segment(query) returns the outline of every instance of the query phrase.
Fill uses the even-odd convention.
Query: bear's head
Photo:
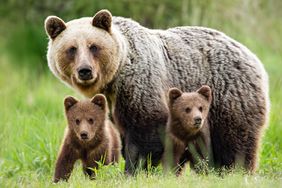
[[[65,98],[64,102],[65,110],[66,117],[68,122],[69,130],[74,133],[79,140],[86,142],[92,140],[95,136],[95,135],[99,134],[104,127],[106,118],[107,110],[106,106],[107,106],[106,98],[101,94],[97,94],[90,100],[85,100],[79,101],[73,97],[70,96]]]
[[[206,121],[209,111],[210,103],[211,105],[212,96],[210,87],[204,85],[199,89],[195,92],[183,92],[180,90],[176,88],[171,88],[168,93],[169,97],[169,108],[171,116],[171,119],[180,122],[180,125],[188,132],[192,134],[194,134],[200,130],[203,126],[205,120]]]
[[[45,28],[46,32],[49,37],[49,41],[47,57],[49,67],[53,73],[60,79],[83,94],[88,97],[93,97],[96,93],[100,93],[104,89],[105,85],[111,82],[119,68],[121,60],[124,58],[124,40],[112,23],[112,16],[110,12],[106,10],[102,10],[95,14],[93,18],[89,17],[73,20],[66,23],[58,17],[52,16],[47,17],[45,21]]]

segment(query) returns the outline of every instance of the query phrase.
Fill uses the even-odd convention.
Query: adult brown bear
[[[101,10],[93,17],[82,18],[70,21],[66,23],[60,18],[53,16],[48,17],[45,22],[45,29],[50,38],[47,57],[50,69],[58,78],[89,98],[98,93],[104,93],[110,102],[115,122],[123,131],[125,146],[126,172],[133,174],[139,161],[146,161],[149,154],[153,166],[158,165],[163,153],[163,147],[159,130],[164,129],[168,118],[167,97],[168,88],[175,87],[187,92],[194,91],[202,85],[207,85],[211,87],[213,100],[210,111],[209,122],[211,134],[211,139],[216,167],[232,167],[237,159],[243,162],[245,168],[249,171],[255,171],[257,160],[258,147],[264,125],[266,124],[269,110],[268,79],[263,66],[254,54],[245,47],[222,33],[211,29],[200,27],[178,27],[165,30],[152,30],[144,27],[132,20],[120,17],[113,17],[109,11]]]

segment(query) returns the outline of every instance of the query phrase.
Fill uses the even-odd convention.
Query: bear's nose
[[[89,66],[83,66],[79,68],[78,67],[78,71],[77,69],[78,73],[79,79],[84,80],[89,80],[93,78],[92,73],[91,67]]]
[[[88,139],[88,133],[86,131],[82,131],[80,135],[81,139],[85,140]]]
[[[199,126],[202,122],[202,118],[200,117],[195,117],[194,120],[194,125],[198,127],[199,127]]]

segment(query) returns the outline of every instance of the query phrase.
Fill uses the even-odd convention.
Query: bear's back
[[[254,156],[250,149],[257,150],[258,137],[260,137],[261,127],[265,125],[269,110],[268,81],[267,75],[262,64],[255,55],[244,46],[222,33],[211,29],[200,27],[177,27],[166,30],[153,30],[140,26],[137,22],[127,19],[120,18],[117,25],[128,42],[129,47],[128,59],[130,60],[124,65],[124,69],[120,71],[118,81],[126,86],[119,86],[120,93],[131,91],[127,100],[131,101],[135,101],[134,105],[126,105],[133,113],[131,118],[141,122],[138,118],[143,111],[150,115],[154,113],[147,113],[150,112],[161,112],[147,119],[157,125],[160,121],[153,122],[158,117],[165,117],[166,112],[161,110],[164,106],[162,96],[171,87],[175,87],[189,92],[195,90],[202,85],[209,85],[212,89],[213,100],[210,111],[209,120],[212,143],[215,153],[215,159],[219,165],[228,165],[232,163],[231,158],[238,152],[246,156],[246,164],[253,160]],[[121,94],[118,100],[122,100],[125,97]],[[155,106],[144,105],[144,101]],[[129,122],[134,125],[134,120]],[[254,140],[250,143],[248,140]],[[124,100],[123,103],[128,104]],[[223,151],[223,155],[219,154]]]

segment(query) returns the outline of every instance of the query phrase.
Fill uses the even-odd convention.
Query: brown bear
[[[101,94],[97,94],[90,100],[79,101],[72,97],[68,97],[64,99],[65,112],[68,124],[62,146],[57,160],[55,169],[54,182],[58,182],[60,180],[68,180],[73,168],[75,162],[79,159],[82,161],[84,173],[92,178],[94,176],[92,168],[97,168],[98,166],[97,161],[101,161],[106,165],[115,162],[119,160],[121,146],[120,141],[119,134],[112,124],[111,121],[107,120],[107,105],[106,98]]]
[[[225,167],[229,168],[234,166],[237,157],[244,159],[245,170],[254,171],[256,167],[259,143],[263,129],[267,123],[269,108],[268,77],[263,65],[255,55],[243,45],[227,36],[223,33],[212,29],[201,27],[177,27],[164,30],[149,29],[130,19],[119,17],[113,17],[109,11],[101,10],[92,17],[86,17],[65,22],[56,16],[50,16],[45,21],[45,28],[50,40],[47,55],[49,68],[59,79],[89,98],[98,93],[102,93],[107,97],[114,121],[123,132],[123,137],[126,164],[125,171],[132,175],[140,161],[147,160],[149,154],[152,166],[158,165],[163,155],[164,147],[162,142],[169,113],[166,104],[166,96],[169,88],[175,87],[187,92],[194,91],[202,85],[208,85],[212,88],[213,98],[209,115],[210,133],[215,165],[220,169]],[[146,168],[146,162],[142,167]]]
[[[184,166],[187,161],[189,161],[192,168],[198,171],[206,170],[204,169],[196,169],[196,166],[202,162],[209,164],[212,168],[212,151],[210,139],[210,134],[208,120],[209,110],[212,98],[211,90],[209,86],[203,86],[195,92],[184,93],[180,90],[176,88],[171,88],[168,94],[169,98],[168,101],[169,113],[167,127],[167,139],[169,139],[165,146],[165,154],[164,158],[167,160],[169,159],[172,161],[164,161],[166,165],[170,163],[174,165],[169,167],[177,167],[176,171],[178,175]]]

